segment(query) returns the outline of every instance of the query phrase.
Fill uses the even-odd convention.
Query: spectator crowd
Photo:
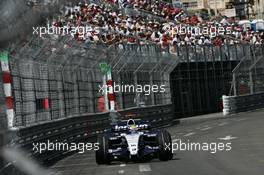
[[[264,32],[254,31],[249,28],[243,30],[234,19],[223,17],[214,17],[209,20],[205,20],[196,15],[189,15],[184,10],[173,7],[169,4],[160,1],[144,0],[100,0],[104,3],[81,3],[71,6],[67,5],[60,16],[54,18],[52,25],[55,27],[62,27],[66,26],[69,30],[78,29],[82,29],[75,32],[73,36],[79,41],[83,41],[87,44],[92,43],[119,44],[117,43],[136,44],[156,43],[160,45],[164,48],[175,45],[211,45],[220,46],[224,44],[249,43],[258,45],[264,43]],[[126,14],[122,9],[129,8],[136,11],[142,11],[151,15]],[[155,17],[159,15],[159,19]],[[113,8],[114,6],[119,8]]]

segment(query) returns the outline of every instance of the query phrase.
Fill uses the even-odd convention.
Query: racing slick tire
[[[172,160],[173,156],[172,149],[172,143],[171,136],[169,132],[165,130],[161,130],[158,134],[157,136],[158,138],[158,143],[160,147],[159,154],[159,156],[158,156],[161,161],[165,161]]]
[[[98,165],[103,164],[109,164],[110,162],[108,155],[108,146],[109,148],[108,137],[105,135],[99,135],[97,141],[97,142],[99,145],[99,149],[95,151],[96,162]]]

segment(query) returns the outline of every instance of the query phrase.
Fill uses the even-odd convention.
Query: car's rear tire
[[[167,161],[172,159],[173,158],[172,147],[172,143],[171,136],[169,132],[165,130],[161,130],[158,134],[157,136],[159,147],[160,145],[159,155],[160,156],[158,156],[161,161]]]
[[[98,165],[103,164],[109,164],[110,162],[108,155],[108,146],[109,148],[108,137],[105,135],[99,135],[97,141],[98,145],[99,143],[99,148],[100,149],[96,150],[96,157],[95,155],[96,159],[96,162]]]

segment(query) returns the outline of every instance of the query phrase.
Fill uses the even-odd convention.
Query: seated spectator
[[[123,4],[121,8],[130,4],[133,8],[148,11],[165,19],[158,22],[154,18],[137,15],[124,15],[120,9],[113,9],[109,6],[102,4],[98,5],[93,3],[79,3],[78,5],[70,6],[65,6],[65,11],[53,24],[54,27],[59,27],[68,26],[72,31],[75,27],[79,28],[74,36],[79,42],[84,41],[86,45],[90,43],[98,43],[100,42],[106,44],[122,43],[133,44],[145,44],[149,42],[155,43],[161,45],[164,49],[173,45],[211,45],[220,46],[223,44],[231,44],[240,42],[249,42],[252,44],[259,44],[263,43],[264,37],[263,32],[254,32],[249,29],[244,32],[241,29],[234,21],[229,21],[225,18],[222,18],[221,21],[217,21],[216,18],[212,18],[211,21],[203,21],[196,15],[189,16],[181,9],[177,9],[166,3],[157,1],[141,0],[103,0],[107,3]],[[179,26],[179,22],[186,27],[191,26],[199,28],[207,27],[209,28],[216,27],[218,28],[223,27],[232,29],[230,33],[225,32],[224,36],[205,34],[194,35],[194,29],[189,33],[181,34],[177,29]],[[228,35],[232,39],[223,39]],[[168,20],[174,20],[174,22],[168,22]]]

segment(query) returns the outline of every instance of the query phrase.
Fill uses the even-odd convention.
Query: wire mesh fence
[[[178,56],[182,60],[170,75],[171,87],[171,94],[175,110],[175,114],[179,117],[185,117],[204,114],[208,113],[219,112],[222,110],[221,98],[223,94],[228,95],[232,81],[232,71],[241,59],[248,56],[247,49],[246,51],[247,45],[222,45],[221,47],[203,46],[196,45],[194,46],[183,46],[176,49],[180,49]]]
[[[119,85],[129,85],[146,87],[147,94],[142,91],[122,92],[115,92],[115,98],[117,109],[124,109],[132,107],[165,104],[171,104],[169,77],[169,71],[173,69],[178,61],[178,56],[170,54],[168,50],[162,50],[158,45],[137,45],[133,44],[129,45],[121,44],[117,45],[91,44],[87,45],[67,36],[61,37],[54,37],[48,36],[41,38],[37,37],[31,38],[25,44],[13,45],[9,50],[10,64],[12,79],[13,96],[14,96],[15,126],[26,126],[45,121],[58,119],[86,113],[95,113],[100,112],[98,108],[99,98],[103,96],[99,89],[103,82],[103,74],[101,73],[98,64],[104,62],[109,64],[112,69],[113,82]],[[153,93],[150,89],[152,85],[164,86],[165,91]]]
[[[232,85],[230,91],[230,95],[234,95],[236,96],[240,95],[251,94],[259,92],[262,92],[264,89],[264,73],[263,75],[264,66],[263,61],[264,63],[264,45],[245,45],[247,46],[243,47],[243,51],[240,56],[241,56],[241,60],[240,62],[233,71],[233,78]]]
[[[115,92],[115,100],[117,109],[124,109],[132,107],[165,104],[171,104],[171,89],[170,74],[179,63],[206,62],[231,61],[244,60],[244,62],[251,59],[252,53],[249,45],[224,45],[220,47],[192,45],[174,46],[163,48],[159,45],[155,44],[124,44],[120,43],[110,45],[94,43],[85,43],[78,41],[73,37],[48,35],[43,37],[33,36],[25,42],[10,46],[9,52],[10,56],[10,64],[13,81],[13,91],[15,103],[15,126],[21,126],[30,125],[44,121],[58,119],[85,113],[95,113],[100,112],[98,108],[99,100],[103,95],[99,88],[103,83],[103,75],[100,71],[99,67],[99,63],[106,63],[111,66],[112,72],[113,82],[119,85],[130,85],[143,87],[146,92],[141,91]],[[154,85],[165,89],[154,93],[148,89]],[[258,51],[254,49],[255,61],[259,60],[255,57],[260,57],[261,48]]]

